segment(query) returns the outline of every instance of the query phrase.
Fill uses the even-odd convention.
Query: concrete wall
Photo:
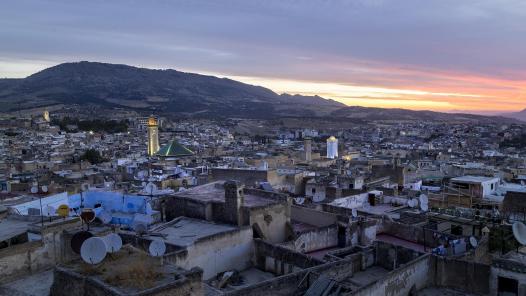
[[[275,204],[259,208],[251,208],[248,214],[249,216],[249,225],[257,224],[265,236],[265,239],[273,243],[278,243],[286,241],[288,235],[287,230],[287,223],[291,220],[288,215],[287,206],[282,204]]]
[[[319,250],[337,246],[338,244],[338,227],[337,224],[319,228],[299,234],[297,238],[293,242],[293,249],[299,252],[306,253]]]
[[[337,223],[337,215],[308,208],[304,207],[296,206],[291,206],[291,219],[300,222],[319,227],[328,226]]]
[[[491,269],[489,265],[481,264],[457,259],[453,258],[433,256],[433,266],[431,270],[434,270],[434,286],[445,287],[456,289],[459,289],[468,293],[479,294],[488,294],[490,290],[489,286]]]
[[[268,182],[272,185],[276,185],[274,183],[278,182],[276,172],[272,170],[262,170],[240,169],[218,168],[211,168],[211,181],[228,180],[236,180],[249,186],[254,186],[258,182]]]
[[[323,261],[314,258],[287,248],[280,246],[271,244],[262,240],[258,239],[255,242],[255,265],[260,269],[279,275],[298,271],[302,269],[319,265],[323,263]]]
[[[56,267],[54,271],[54,280],[50,290],[50,296],[108,296],[112,295],[119,296],[130,295],[130,294],[111,286],[96,278],[85,276],[68,269],[61,267]],[[202,284],[202,271],[199,269],[194,269],[178,274],[179,278],[168,283],[164,284],[145,290],[139,292],[133,295],[154,296],[185,295],[204,295]]]
[[[53,267],[55,264],[67,261],[71,259],[68,252],[71,249],[69,244],[65,244],[64,233],[63,229],[74,226],[79,222],[75,220],[62,221],[60,220],[55,222],[49,223],[42,229],[38,228],[41,232],[42,240],[23,243],[6,248],[0,250],[0,282],[5,282],[16,278],[22,276],[47,269]]]
[[[415,291],[423,288],[427,286],[429,282],[429,278],[428,273],[432,265],[430,259],[431,255],[427,254],[419,258],[396,270],[389,272],[387,276],[359,289],[350,295],[363,296],[375,296],[379,295],[392,296],[404,296],[408,295],[410,291]]]
[[[512,279],[517,280],[518,284],[518,295],[526,295],[526,276],[524,273],[516,272],[492,266],[489,277],[490,277],[489,284],[489,290],[491,295],[498,295],[498,277],[503,277]]]
[[[335,276],[342,272],[346,272],[351,268],[352,260],[347,259],[336,262],[332,262],[302,270],[297,272],[291,273],[272,279],[255,284],[242,289],[225,293],[224,295],[237,295],[266,296],[270,295],[275,296],[284,296],[295,295],[298,291],[298,285],[303,281],[301,289],[303,290],[315,281],[321,272]]]
[[[165,255],[166,261],[186,269],[190,269],[194,267],[200,267],[203,271],[203,278],[206,280],[212,278],[218,273],[234,269],[240,271],[245,269],[251,266],[251,262],[254,252],[254,246],[252,228],[249,227],[242,228],[208,237],[203,239],[197,240],[194,244],[187,247],[186,252],[182,257],[180,253]]]

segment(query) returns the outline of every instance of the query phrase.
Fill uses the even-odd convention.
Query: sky
[[[37,0],[2,0],[0,4],[0,77],[23,77],[59,63],[85,60],[126,64],[151,68],[167,68],[220,76],[267,87],[279,93],[315,94],[351,105],[490,114],[526,109],[526,1],[522,0],[307,0],[208,0],[169,1],[165,0],[136,1],[70,0],[45,1]]]

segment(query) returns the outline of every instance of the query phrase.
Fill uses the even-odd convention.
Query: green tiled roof
[[[177,140],[173,140],[170,144],[163,146],[157,153],[158,156],[165,157],[177,157],[190,156],[194,154],[191,150],[178,143]]]

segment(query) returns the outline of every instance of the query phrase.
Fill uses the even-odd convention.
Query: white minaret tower
[[[338,140],[333,136],[332,136],[327,139],[327,158],[332,159],[337,158],[338,156]]]
[[[148,154],[149,156],[153,156],[160,149],[159,144],[158,127],[158,123],[156,119],[152,116],[148,119]]]

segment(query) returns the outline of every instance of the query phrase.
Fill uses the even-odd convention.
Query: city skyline
[[[244,82],[267,87],[279,93],[318,95],[352,105],[452,112],[495,113],[518,111],[526,107],[525,39],[520,37],[524,32],[525,4],[519,1],[490,1],[462,2],[434,1],[423,4],[413,1],[398,2],[390,1],[319,1],[302,4],[292,1],[259,4],[240,1],[229,1],[219,4],[204,2],[157,2],[147,5],[136,2],[119,1],[110,3],[94,2],[80,6],[73,2],[7,1],[0,6],[0,36],[4,41],[0,47],[0,77],[24,77],[42,69],[64,62],[85,60],[127,64],[150,68],[166,68],[232,78]]]

